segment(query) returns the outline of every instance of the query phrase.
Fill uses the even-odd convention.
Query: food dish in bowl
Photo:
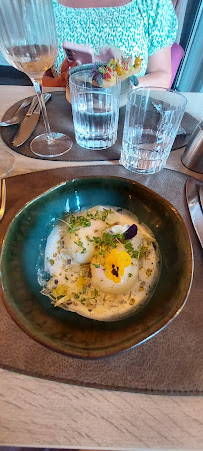
[[[47,239],[45,250],[40,246],[40,262],[38,274],[38,281],[43,288],[41,292],[50,298],[54,306],[77,313],[85,317],[99,321],[115,321],[129,316],[135,313],[145,302],[149,302],[158,281],[160,270],[160,255],[158,245],[153,234],[144,224],[140,224],[137,218],[130,212],[121,208],[98,206],[75,213],[69,213],[55,225]]]
[[[12,317],[22,329],[37,341],[57,351],[77,357],[95,358],[107,356],[123,351],[139,344],[153,336],[169,323],[181,310],[186,300],[190,287],[192,275],[192,258],[190,242],[187,231],[183,221],[178,213],[168,202],[144,186],[132,181],[115,177],[102,177],[88,178],[84,177],[66,182],[46,192],[25,206],[13,220],[6,234],[2,249],[1,270],[5,305]],[[64,217],[64,213],[74,212],[93,207],[98,205],[108,205],[128,210],[138,217],[139,222],[147,225],[154,235],[156,240],[159,245],[162,262],[159,281],[151,298],[142,308],[131,316],[114,322],[97,321],[54,307],[48,298],[41,294],[41,287],[38,282],[39,254],[40,246],[46,246],[47,238],[58,221]]]

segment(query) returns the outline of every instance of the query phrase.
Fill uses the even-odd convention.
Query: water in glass
[[[120,162],[125,168],[134,172],[147,173],[154,173],[160,171],[164,166],[168,157],[179,127],[180,122],[184,113],[185,107],[187,102],[185,97],[180,94],[173,91],[162,88],[137,88],[128,95],[128,99],[126,109],[122,146]]]
[[[75,135],[77,143],[82,147],[89,149],[105,149],[113,145],[117,139],[117,135],[119,108],[120,82],[113,86],[110,86],[106,88],[95,88],[91,85],[90,78],[90,74],[86,73],[85,77],[80,70],[80,75],[76,74],[72,74],[70,77],[70,83],[71,99],[73,116]]]

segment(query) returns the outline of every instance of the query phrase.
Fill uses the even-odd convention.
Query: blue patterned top
[[[59,4],[57,0],[53,0],[54,9],[59,47],[58,55],[53,68],[54,75],[60,73],[60,67],[65,57],[62,45],[65,40],[81,44],[89,45],[95,49],[95,53],[99,53],[100,47],[116,47],[124,51],[126,55],[132,55],[134,58],[140,54],[143,61],[139,75],[141,76],[146,73],[148,57],[162,48],[168,45],[172,45],[175,40],[177,32],[177,18],[171,0],[134,0],[123,6],[117,7],[75,8],[65,7]]]

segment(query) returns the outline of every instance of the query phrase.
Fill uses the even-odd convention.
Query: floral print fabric
[[[100,48],[105,47],[116,47],[125,52],[126,55],[135,57],[140,54],[142,60],[142,64],[140,74],[141,76],[146,73],[148,57],[162,48],[168,45],[172,45],[175,40],[177,31],[177,20],[171,0],[133,0],[129,3],[123,6],[117,7],[81,8],[71,8],[60,5],[56,0],[51,0],[53,1],[59,47],[58,55],[55,63],[53,69],[54,74],[58,74],[65,55],[62,46],[65,40],[90,46],[95,49],[95,53],[99,53]]]

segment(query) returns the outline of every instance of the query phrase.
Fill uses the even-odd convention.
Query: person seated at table
[[[59,0],[52,0],[54,9],[59,47],[58,55],[53,67],[43,76],[43,86],[65,86],[67,81],[68,70],[77,63],[69,63],[65,55],[63,48],[63,43],[65,40],[79,44],[84,44],[92,47],[98,55],[102,48],[103,49],[110,47],[120,49],[124,54],[129,55],[135,58],[140,55],[142,62],[140,71],[137,78],[140,86],[146,86],[169,87],[171,79],[171,46],[175,41],[177,30],[177,18],[171,0]]]

